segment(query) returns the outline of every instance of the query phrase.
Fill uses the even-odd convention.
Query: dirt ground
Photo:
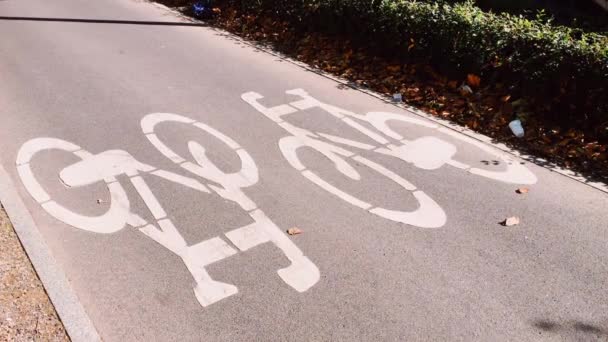
[[[12,227],[4,210],[0,206],[0,341],[69,341],[63,326],[56,313],[44,289]]]

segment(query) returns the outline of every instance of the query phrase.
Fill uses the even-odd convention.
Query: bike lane
[[[104,340],[226,340],[337,340],[453,338],[530,338],[538,335],[537,321],[548,320],[567,326],[572,320],[601,325],[606,306],[601,286],[604,281],[606,230],[605,195],[529,163],[525,165],[538,180],[525,198],[514,193],[519,183],[509,184],[449,165],[433,166],[434,162],[458,157],[459,162],[485,170],[504,171],[504,161],[472,145],[425,126],[396,123],[393,129],[408,140],[421,142],[398,158],[375,151],[378,141],[318,108],[303,108],[283,121],[308,132],[350,158],[342,173],[317,151],[305,147],[298,160],[323,182],[313,182],[290,162],[279,142],[291,133],[247,102],[243,95],[254,92],[265,97],[258,100],[267,109],[301,100],[286,90],[302,89],[318,100],[358,114],[389,111],[417,120],[421,119],[360,92],[340,89],[338,84],[222,36],[207,28],[162,28],[113,25],[2,22],[2,30],[19,32],[19,39],[8,39],[0,45],[4,79],[1,89],[2,160],[41,233]],[[141,221],[115,229],[106,221],[100,221],[101,233],[66,224],[47,212],[19,176],[18,167],[31,163],[31,172],[52,199],[73,212],[96,217],[125,197]],[[19,162],[18,152],[28,140],[49,136],[74,144],[96,156],[111,156],[92,166],[77,169],[78,155],[45,150],[29,162]],[[160,126],[156,137],[175,153],[191,162],[190,170],[155,146],[142,121],[149,113],[172,113],[211,127],[233,140],[237,147],[185,122]],[[421,189],[443,212],[431,211],[432,228],[400,222],[369,211],[376,207],[415,212],[419,204],[408,188]],[[170,245],[180,239],[166,239],[164,246],[150,234],[142,234],[143,221],[155,224],[168,217],[189,247],[206,240],[206,252],[195,253],[194,267],[188,268],[183,248]],[[293,272],[292,283],[276,271],[290,265],[277,241],[290,241],[310,262],[307,272]],[[109,2],[116,14],[151,20],[167,20],[167,14],[144,4]],[[203,259],[210,261],[205,271],[215,280],[236,286],[222,289],[212,303],[203,299],[209,291],[193,292]],[[260,209],[276,228],[275,244],[253,227],[228,236],[228,232],[255,222],[254,211]],[[364,164],[368,159],[406,180],[401,187]],[[66,0],[52,15],[84,16],[90,13]],[[522,216],[523,223],[513,230],[500,227],[496,222],[513,215]],[[141,176],[120,168],[126,158],[152,167],[135,167]],[[365,121],[362,126],[395,144],[400,141]],[[125,196],[110,197],[108,184],[120,184]],[[341,189],[355,199],[348,201],[319,183]],[[115,176],[115,180],[91,182],[78,176]],[[305,233],[289,237],[283,231],[296,225]],[[223,182],[217,170],[240,177]],[[161,170],[168,172],[164,178],[149,173]],[[159,204],[148,202],[150,192]],[[72,178],[66,167],[75,165]],[[176,183],[176,175],[188,178]]]

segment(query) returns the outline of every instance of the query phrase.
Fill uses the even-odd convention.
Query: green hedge
[[[244,13],[262,15],[289,21],[298,32],[313,31],[341,35],[352,41],[368,45],[372,43],[374,48],[392,57],[407,60],[414,58],[427,60],[444,71],[450,71],[462,74],[471,73],[479,74],[485,82],[503,82],[519,95],[545,99],[560,109],[559,118],[597,124],[608,121],[608,37],[561,26],[554,26],[546,19],[531,20],[520,16],[484,12],[471,2],[451,4],[440,1],[369,0],[217,0],[218,5],[238,6]]]

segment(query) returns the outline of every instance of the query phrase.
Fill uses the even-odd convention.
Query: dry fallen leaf
[[[351,58],[353,54],[353,50],[351,49],[347,50],[343,55],[344,59],[349,59]]]
[[[523,187],[521,188],[519,188],[515,191],[519,194],[525,194],[529,192],[529,188]]]
[[[458,82],[456,81],[449,81],[448,83],[447,81],[447,86],[452,89],[456,89],[458,86]]]
[[[472,74],[468,74],[467,77],[467,82],[470,86],[475,87],[479,87],[481,80],[479,76]]]
[[[302,233],[302,232],[299,228],[295,227],[288,229],[287,232],[289,235],[297,235]]]
[[[474,130],[478,128],[479,126],[479,122],[473,118],[465,123],[465,126],[469,128]]]
[[[400,71],[401,70],[401,66],[399,65],[390,65],[392,66],[387,66],[386,69],[387,71],[395,73]]]
[[[503,225],[508,227],[517,225],[520,223],[520,219],[517,217],[508,217],[503,223]]]

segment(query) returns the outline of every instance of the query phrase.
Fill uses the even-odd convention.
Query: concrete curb
[[[60,318],[70,339],[75,342],[101,341],[101,338],[71,287],[63,271],[55,260],[37,228],[32,217],[19,196],[14,185],[5,169],[0,165],[0,200],[32,264]]]

